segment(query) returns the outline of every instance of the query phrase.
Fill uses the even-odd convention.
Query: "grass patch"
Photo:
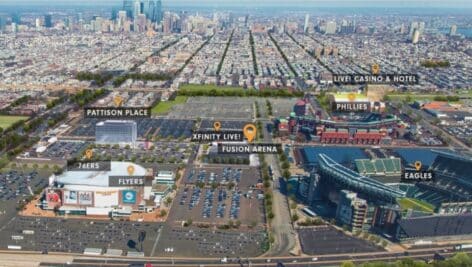
[[[208,96],[213,97],[228,96],[251,97],[299,97],[303,96],[303,92],[297,92],[299,91],[291,92],[286,89],[271,89],[269,88],[262,91],[253,89],[245,89],[241,87],[233,86],[202,85],[194,84],[188,84],[180,86],[179,91],[177,91],[178,95],[185,96]]]
[[[400,206],[402,210],[412,209],[415,210],[420,211],[433,213],[435,208],[432,204],[422,201],[418,199],[410,198],[401,198],[397,200],[397,202]]]
[[[18,121],[25,120],[25,121],[30,117],[24,116],[14,116],[4,115],[0,115],[0,128],[4,129],[4,130],[8,128]]]
[[[174,105],[179,104],[183,104],[187,102],[188,97],[184,96],[177,96],[175,99],[170,101],[160,102],[155,106],[152,109],[152,114],[164,114],[168,112]]]

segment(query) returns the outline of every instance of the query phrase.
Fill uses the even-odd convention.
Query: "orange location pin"
[[[93,150],[91,149],[87,149],[85,152],[85,157],[87,160],[91,160],[93,156]]]
[[[221,123],[219,121],[215,121],[213,127],[214,125],[214,130],[216,131],[220,131],[221,127]]]
[[[123,99],[120,95],[116,95],[113,100],[116,107],[120,107],[122,105]]]
[[[415,163],[415,167],[417,171],[420,171],[422,166],[422,163],[420,161],[416,161]]]
[[[379,75],[380,71],[380,65],[378,64],[373,64],[371,67],[371,73],[374,75]]]
[[[133,176],[135,169],[133,165],[129,165],[127,168],[127,173],[128,171],[129,176]]]
[[[253,142],[255,138],[257,133],[257,129],[255,125],[253,124],[246,124],[243,129],[243,133],[245,137],[246,137],[249,142]]]

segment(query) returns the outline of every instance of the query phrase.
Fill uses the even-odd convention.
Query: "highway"
[[[322,255],[315,258],[306,256],[292,257],[271,257],[245,258],[235,258],[227,259],[227,263],[222,263],[221,259],[211,258],[160,258],[156,257],[142,258],[115,257],[97,256],[86,256],[78,254],[58,253],[51,253],[48,255],[43,255],[35,252],[17,251],[0,251],[0,266],[32,266],[138,266],[142,266],[147,263],[157,266],[276,266],[279,262],[287,266],[338,266],[345,261],[351,261],[356,263],[360,263],[372,261],[393,261],[401,259],[410,258],[418,260],[429,260],[433,259],[435,252],[445,257],[453,256],[456,252],[452,250],[452,246],[445,246],[443,247],[412,249],[408,250],[408,253],[400,252],[354,253],[356,254],[340,254]],[[467,253],[472,254],[472,250],[465,250]]]

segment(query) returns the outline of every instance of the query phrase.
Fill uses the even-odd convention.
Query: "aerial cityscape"
[[[472,5],[468,1],[454,0],[450,2],[398,1],[245,1],[119,0],[70,2],[61,0],[5,1],[0,6],[0,266],[421,266],[472,266]]]

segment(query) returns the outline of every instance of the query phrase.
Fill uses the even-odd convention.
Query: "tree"
[[[165,217],[167,215],[167,211],[163,209],[161,210],[160,211],[160,217]]]
[[[381,240],[383,241],[381,243],[382,247],[386,247],[388,244],[389,243],[385,240]]]
[[[194,221],[190,218],[189,218],[184,222],[184,226],[191,226],[193,222]]]
[[[292,221],[294,222],[298,221],[299,217],[297,213],[294,213],[292,216]]]
[[[290,171],[286,170],[283,171],[283,176],[285,179],[289,179],[291,175]]]
[[[290,166],[290,164],[286,161],[283,162],[281,167],[284,169],[288,169]]]
[[[165,203],[167,206],[171,204],[172,202],[172,198],[170,197],[168,197],[165,199]]]
[[[267,188],[271,187],[270,186],[270,182],[269,181],[265,181],[264,183],[264,187]]]
[[[342,262],[341,267],[356,267],[354,263],[350,261],[344,261],[346,262]]]

